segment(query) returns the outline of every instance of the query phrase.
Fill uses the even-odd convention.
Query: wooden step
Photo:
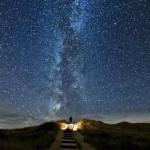
[[[60,148],[60,150],[78,150],[80,149],[74,148]]]
[[[75,138],[71,137],[63,137],[63,139],[72,139],[73,140]]]
[[[77,148],[79,146],[75,143],[61,143],[61,148]]]
[[[80,149],[74,148],[60,148],[60,150],[78,150]]]
[[[61,140],[60,150],[79,150],[79,148],[76,141],[73,136],[73,132],[70,132],[70,130],[65,130],[64,133],[63,138]]]
[[[60,143],[76,143],[76,141],[63,141]]]
[[[73,134],[64,134],[64,136],[73,136]]]
[[[64,136],[73,136],[73,134],[64,134]]]
[[[71,135],[64,135],[64,137],[74,137]]]
[[[64,134],[73,134],[73,132],[64,132]]]
[[[72,139],[63,139],[60,141],[65,142],[76,142],[76,140]]]
[[[73,138],[73,136],[63,136],[63,138]]]
[[[73,136],[64,135],[63,137],[72,137],[73,139]]]
[[[60,143],[75,143],[77,142],[71,141],[63,141]]]

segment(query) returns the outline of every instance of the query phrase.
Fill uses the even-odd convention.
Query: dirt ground
[[[81,146],[82,149],[80,150],[97,150],[91,146],[87,143],[85,143],[83,139],[85,138],[80,134],[82,133],[79,132],[74,132],[74,137]]]
[[[55,140],[49,149],[46,150],[60,150],[60,148],[61,140],[63,136],[63,132],[64,131],[60,130],[57,135]]]

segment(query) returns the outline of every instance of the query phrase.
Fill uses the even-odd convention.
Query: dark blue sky
[[[149,121],[150,109],[150,15],[150,3],[146,0],[35,0],[0,0],[0,22],[1,26],[0,31],[0,121],[5,120],[7,124],[11,120],[11,116],[19,115],[28,117],[27,122],[29,122],[29,118],[33,118],[36,120],[52,119],[71,116],[78,118],[87,116],[107,120],[114,118],[118,121],[123,120],[136,121],[141,115],[142,121]],[[8,113],[7,117],[3,115]]]

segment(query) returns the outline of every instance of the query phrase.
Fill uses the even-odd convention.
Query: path
[[[74,137],[78,142],[81,146],[82,148],[82,150],[96,150],[96,149],[92,147],[92,146],[87,143],[84,142],[84,136],[80,134],[82,133],[76,131],[75,133],[74,131]]]
[[[62,138],[60,146],[60,150],[70,150],[68,149],[75,150],[79,150],[80,148],[77,142],[74,138],[73,135],[73,131],[68,129],[67,128],[64,132],[63,138]]]
[[[49,149],[46,150],[60,150],[60,146],[62,137],[63,137],[63,132],[65,132],[61,130],[57,132],[59,133],[56,135],[55,140]]]
[[[76,131],[71,131],[67,132],[69,131],[67,130],[64,131],[60,130],[57,135],[56,138],[56,139],[48,150],[71,150],[69,149],[74,150],[96,150],[87,143],[84,142],[84,137],[81,135],[82,134]]]

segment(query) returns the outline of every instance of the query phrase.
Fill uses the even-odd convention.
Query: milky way
[[[60,60],[56,61],[56,65],[56,70],[54,70],[54,75],[51,82],[53,83],[55,88],[53,88],[54,92],[52,94],[55,102],[57,101],[60,105],[60,110],[59,115],[69,115],[70,113],[76,115],[81,113],[79,112],[83,112],[84,108],[82,108],[82,95],[80,89],[83,85],[78,83],[78,79],[79,80],[82,78],[84,81],[83,73],[82,75],[81,71],[84,66],[83,61],[82,63],[83,58],[82,45],[83,45],[82,40],[82,36],[80,32],[83,30],[86,19],[85,20],[86,12],[85,8],[87,4],[87,1],[65,1],[61,2],[56,2],[60,4],[59,5],[58,9],[60,10],[56,10],[56,14],[58,15],[58,25],[60,32],[59,36],[63,38],[59,39],[58,38],[59,46],[59,52],[56,56],[56,60],[59,58]]]
[[[74,118],[85,117],[90,117],[110,122],[115,120],[119,121],[124,120],[133,121],[140,121],[136,118],[142,118],[142,121],[149,122],[150,110],[150,14],[150,3],[146,0],[128,0],[124,1],[112,0],[31,0],[0,0],[0,22],[1,26],[0,31],[0,128],[7,124],[9,128],[17,119],[18,115],[21,119],[18,121],[18,125],[36,123],[40,120],[46,120],[64,118],[68,118],[71,114]]]

